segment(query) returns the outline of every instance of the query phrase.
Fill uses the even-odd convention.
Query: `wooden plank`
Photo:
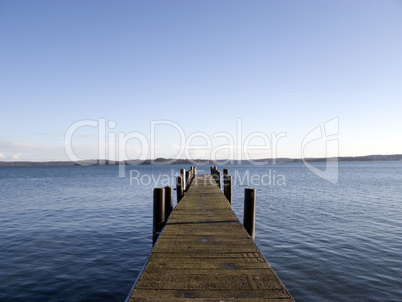
[[[191,299],[192,301],[196,298],[208,298],[219,299],[217,301],[225,300],[231,298],[235,298],[238,300],[249,301],[249,299],[261,298],[280,299],[283,301],[294,301],[289,295],[286,290],[279,289],[257,290],[235,290],[221,289],[215,290],[211,289],[199,290],[195,289],[191,290],[184,289],[172,290],[152,290],[136,289],[136,296],[130,301],[142,301],[138,298],[147,298],[153,301],[166,301],[165,298],[174,298],[182,300],[184,298]]]
[[[227,199],[210,175],[196,175],[190,188],[172,213],[153,250],[147,265],[130,297],[129,301],[175,301],[179,300],[208,301],[294,301],[289,293],[250,236],[244,228],[233,211]]]

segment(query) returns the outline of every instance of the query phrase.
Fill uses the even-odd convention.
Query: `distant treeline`
[[[84,160],[76,162],[68,161],[53,161],[43,162],[21,161],[8,162],[0,161],[0,166],[10,166],[14,167],[19,166],[31,167],[40,166],[75,166],[98,165],[114,165],[125,164],[129,165],[172,164],[181,164],[185,165],[190,164],[192,165],[197,164],[210,164],[217,165],[221,163],[229,164],[232,163],[238,164],[261,163],[274,163],[303,162],[303,159],[281,158],[277,158],[276,160],[268,158],[266,159],[259,159],[250,161],[244,160],[240,162],[236,160],[228,161],[221,161],[203,160],[199,159],[195,160],[179,159],[174,159],[158,158],[153,160],[130,160],[122,162],[119,162],[107,160]],[[304,160],[310,162],[341,161],[402,161],[402,154],[396,154],[394,155],[374,155],[350,157],[337,157],[325,158],[307,158]]]

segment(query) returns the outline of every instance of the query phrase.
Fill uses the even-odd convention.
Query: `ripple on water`
[[[118,167],[108,166],[83,167],[11,168],[0,171],[0,226],[0,300],[59,301],[120,301],[124,300],[151,250],[152,218],[152,186],[129,186],[129,178],[118,178]],[[402,264],[402,210],[401,203],[402,163],[340,163],[339,184],[334,186],[316,177],[301,164],[278,164],[275,168],[277,175],[282,174],[286,176],[286,186],[257,186],[256,242],[281,279],[297,301],[399,301],[401,296]],[[239,184],[233,188],[233,207],[238,217],[243,218],[243,191],[247,184]],[[134,167],[142,174],[170,174],[171,166],[147,167]],[[252,173],[265,173],[266,167],[244,166],[233,166],[228,168],[233,176],[236,170],[242,176],[247,169]]]

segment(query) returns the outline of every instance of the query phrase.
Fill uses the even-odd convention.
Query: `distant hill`
[[[355,156],[341,157],[335,158],[337,157],[323,158],[305,158],[304,160],[308,162],[316,162],[333,161],[337,160],[341,162],[348,161],[401,161],[402,159],[402,154],[396,154],[394,155],[377,155],[359,156]],[[276,162],[303,162],[303,159],[280,158],[279,157],[278,159],[277,157]],[[269,161],[272,162],[272,159],[264,159]]]
[[[0,161],[0,167],[5,166],[14,167],[23,166],[27,167],[44,166],[75,166],[98,165],[117,165],[123,162],[119,162],[107,160],[83,160],[78,162],[66,161],[53,161],[43,162],[21,161],[8,162]],[[197,164],[214,164],[225,163],[228,161],[217,161],[197,159],[197,160],[178,159],[160,158],[152,160],[129,160],[124,162],[126,165],[143,165],[174,164],[192,165]],[[306,158],[305,161],[310,162],[314,162],[335,161],[336,159],[341,162],[346,161],[402,161],[402,154],[397,154],[393,155],[370,155],[366,156],[321,158]],[[283,158],[276,158],[275,163],[299,162],[303,162],[303,159]],[[244,160],[240,162],[246,164],[251,162],[268,163],[274,162],[273,159],[268,158],[266,159],[259,159],[251,161]],[[232,162],[238,163],[237,159]]]

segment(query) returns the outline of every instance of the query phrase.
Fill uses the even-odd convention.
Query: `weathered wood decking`
[[[195,177],[189,190],[174,210],[169,219],[153,250],[148,263],[130,297],[130,301],[172,301],[188,299],[192,301],[294,301],[285,287],[275,273],[236,216],[226,198],[210,175],[200,175]]]

